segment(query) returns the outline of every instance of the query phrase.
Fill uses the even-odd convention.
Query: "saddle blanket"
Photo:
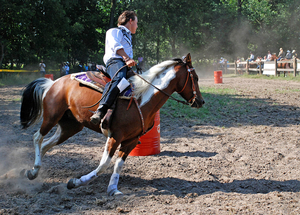
[[[96,90],[102,93],[103,93],[104,88],[96,84],[96,83],[87,76],[86,72],[79,72],[81,73],[77,73],[71,74],[71,77],[69,77],[73,80],[75,80],[86,86],[91,87],[91,88]],[[129,87],[125,89],[125,90],[120,93],[119,97],[125,99],[130,99],[132,97],[133,93],[132,89],[129,85]],[[108,82],[107,84],[109,84]]]

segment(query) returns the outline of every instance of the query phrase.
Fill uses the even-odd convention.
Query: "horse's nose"
[[[206,102],[202,99],[196,98],[192,104],[191,107],[199,108],[203,106],[205,103]]]

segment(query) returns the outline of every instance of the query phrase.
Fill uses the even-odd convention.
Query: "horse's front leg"
[[[134,149],[138,142],[138,138],[137,138],[122,142],[118,157],[115,164],[114,169],[114,171],[110,179],[109,185],[107,191],[108,195],[111,196],[118,195],[122,195],[123,193],[118,190],[117,187],[119,180],[119,175],[122,169],[122,167],[124,163],[130,152]]]
[[[44,137],[41,134],[39,129],[33,136],[33,140],[35,151],[35,159],[34,166],[31,170],[27,170],[25,173],[25,176],[27,176],[27,178],[31,180],[35,179],[38,175],[38,173],[41,167],[41,162],[42,157],[41,152],[41,146]]]
[[[68,189],[77,188],[81,186],[86,185],[95,179],[102,173],[107,169],[111,161],[112,157],[115,152],[117,148],[120,143],[120,141],[116,141],[114,138],[110,137],[108,137],[106,142],[105,149],[100,162],[99,166],[94,170],[88,174],[86,175],[81,176],[80,178],[76,178],[70,179],[67,185],[67,187]]]

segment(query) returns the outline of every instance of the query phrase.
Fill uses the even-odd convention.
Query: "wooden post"
[[[235,75],[237,75],[237,62],[235,60]]]
[[[296,58],[292,59],[295,60],[293,62],[294,76],[295,77],[296,77],[297,65],[297,59]]]
[[[274,59],[275,67],[275,76],[277,76],[277,59]]]
[[[249,75],[249,61],[247,59],[246,64],[246,74]]]
[[[259,75],[262,75],[262,61],[260,61],[259,64]]]

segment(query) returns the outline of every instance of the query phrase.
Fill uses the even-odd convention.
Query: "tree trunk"
[[[111,10],[110,17],[109,28],[113,28],[114,26],[114,19],[116,4],[116,0],[111,0]]]
[[[159,51],[160,43],[160,39],[159,34],[160,36],[159,31],[157,31],[157,44],[156,57],[157,63],[159,63]]]
[[[2,63],[5,55],[4,50],[4,45],[5,44],[1,43],[1,52],[0,65],[0,69],[2,69]]]

